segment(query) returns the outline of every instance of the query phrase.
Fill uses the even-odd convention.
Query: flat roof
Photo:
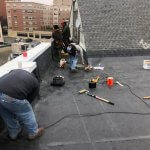
[[[139,99],[150,95],[150,70],[143,70],[143,60],[150,58],[147,56],[137,56],[135,57],[123,57],[89,58],[89,62],[94,66],[98,66],[100,64],[104,66],[104,70],[94,70],[90,72],[86,72],[82,70],[75,74],[70,73],[68,69],[58,69],[55,65],[48,69],[43,79],[42,79],[40,91],[41,98],[34,107],[34,109],[39,125],[44,127],[50,125],[50,127],[46,129],[44,135],[38,139],[30,142],[22,138],[19,139],[15,142],[11,142],[5,141],[1,142],[0,147],[6,150],[10,149],[13,150],[19,149],[24,150],[47,150],[51,149],[56,150],[60,149],[63,150],[109,150],[115,149],[116,150],[124,149],[139,150],[149,150],[150,144],[150,109],[148,105],[150,105],[150,100],[145,100]],[[89,79],[97,75],[100,75],[101,77],[96,89],[90,90],[91,93],[109,100],[116,104],[113,106],[97,100],[85,94],[78,94],[78,90],[85,89],[89,90],[88,83]],[[50,86],[52,78],[57,75],[64,75],[66,83],[63,87],[56,87]],[[122,87],[116,84],[111,88],[107,88],[104,78],[109,74],[125,86]],[[78,117],[82,114],[87,116],[82,117]]]

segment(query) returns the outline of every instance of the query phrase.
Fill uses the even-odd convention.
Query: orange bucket
[[[107,85],[108,87],[112,87],[114,84],[114,78],[112,77],[108,77],[107,80]]]

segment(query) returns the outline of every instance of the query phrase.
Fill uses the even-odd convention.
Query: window
[[[39,34],[35,34],[35,38],[39,38]]]
[[[18,27],[16,26],[15,25],[14,30],[18,30]]]
[[[17,36],[21,36],[26,37],[29,35],[26,33],[17,32]]]
[[[33,37],[33,34],[31,33],[29,33],[29,37]]]
[[[50,37],[52,36],[48,35],[41,34],[41,38],[48,39],[52,38]]]
[[[30,10],[27,10],[28,13],[32,13],[34,11]]]
[[[39,28],[36,27],[34,28],[33,29],[33,30],[37,30]]]
[[[33,31],[33,28],[31,27],[29,27],[29,31]]]
[[[28,16],[28,19],[32,20],[33,17],[32,16]]]
[[[32,4],[28,4],[28,7],[32,7]]]

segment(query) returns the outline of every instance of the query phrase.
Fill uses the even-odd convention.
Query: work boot
[[[78,70],[76,69],[71,69],[71,73],[78,73]]]
[[[33,140],[43,135],[44,129],[45,128],[38,128],[38,132],[34,135],[33,136],[29,135],[28,138],[29,140]]]

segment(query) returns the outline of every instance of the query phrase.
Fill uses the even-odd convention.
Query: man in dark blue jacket
[[[15,140],[20,132],[21,130],[21,126],[22,124],[25,128],[28,134],[28,139],[32,140],[33,139],[42,135],[44,130],[43,128],[38,128],[38,126],[34,113],[30,104],[38,94],[39,92],[39,83],[37,79],[36,79],[34,75],[24,70],[18,69],[12,71],[0,78],[0,115],[3,119],[7,127],[9,133],[9,137],[13,140]]]

